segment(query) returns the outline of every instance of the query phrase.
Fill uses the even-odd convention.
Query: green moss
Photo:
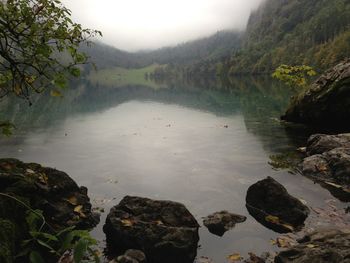
[[[15,236],[16,231],[15,226],[13,223],[8,220],[0,219],[0,262],[5,263],[11,263],[14,261],[15,241],[16,237]]]

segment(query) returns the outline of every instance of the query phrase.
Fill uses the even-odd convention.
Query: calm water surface
[[[270,155],[285,152],[303,144],[306,134],[292,132],[278,121],[278,117],[286,106],[290,95],[286,89],[270,81],[237,80],[235,86],[229,91],[191,87],[171,87],[167,89],[155,90],[144,87],[126,87],[122,89],[88,89],[82,85],[70,91],[63,100],[45,97],[40,99],[30,109],[23,105],[14,105],[9,102],[4,103],[2,115],[12,119],[19,127],[18,133],[10,139],[1,139],[0,157],[13,157],[28,162],[36,162],[65,171],[80,185],[87,186],[94,205],[105,208],[100,224],[92,234],[103,241],[102,227],[108,210],[126,195],[135,195],[158,199],[168,199],[184,203],[201,224],[204,216],[217,211],[226,210],[248,216],[247,222],[238,225],[222,237],[211,235],[204,226],[200,228],[200,241],[199,256],[208,256],[218,263],[225,262],[227,255],[238,252],[244,255],[250,251],[261,252],[275,249],[268,240],[279,235],[257,223],[248,213],[245,207],[245,195],[249,186],[268,176],[272,176],[285,186],[291,194],[306,201],[309,206],[322,207],[326,200],[333,198],[328,192],[307,179],[284,171],[276,171],[268,164]],[[341,202],[336,202],[336,206],[342,206]]]

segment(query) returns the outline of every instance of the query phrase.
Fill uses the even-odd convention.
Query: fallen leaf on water
[[[62,93],[61,92],[56,90],[52,90],[50,93],[51,96],[54,97],[63,97]]]
[[[26,169],[26,173],[30,174],[34,174],[35,172],[31,169]]]
[[[40,173],[38,179],[40,182],[41,183],[46,185],[48,182],[48,176],[46,174],[42,173]]]
[[[81,218],[87,218],[87,216],[82,212],[80,212],[79,215]]]
[[[331,182],[325,182],[325,184],[332,186],[339,189],[343,187],[342,186]]]
[[[159,225],[164,225],[164,224],[161,220],[157,220],[153,222],[156,224]]]
[[[308,244],[307,247],[310,248],[314,248],[319,246],[312,244]]]
[[[233,254],[228,256],[227,259],[232,262],[237,262],[242,260],[243,259],[239,253],[235,253]]]
[[[134,222],[132,220],[128,219],[122,219],[121,222],[123,225],[124,226],[129,227],[133,226]]]
[[[83,206],[81,205],[79,205],[75,207],[74,210],[75,213],[79,214],[79,217],[84,218],[88,217],[82,212],[83,208]]]
[[[291,231],[292,232],[295,230],[293,226],[288,224],[284,224],[286,223],[280,225],[287,229]]]
[[[307,205],[307,201],[306,201],[303,199],[299,198],[299,200],[303,205]]]
[[[296,150],[302,153],[306,153],[307,149],[306,147],[301,147]]]
[[[276,245],[280,248],[289,248],[296,244],[296,241],[292,238],[287,235],[285,235],[278,237],[276,240],[272,239],[271,238],[270,242],[272,245]]]
[[[195,261],[195,263],[213,263],[213,262],[210,258],[206,257],[202,257],[204,256],[197,258]]]
[[[68,199],[64,199],[72,205],[77,206],[78,205],[78,201],[76,197],[75,196],[71,196],[73,197],[69,197]]]
[[[74,208],[74,212],[79,213],[81,213],[83,208],[83,206],[81,205],[79,205]]]
[[[280,221],[279,217],[270,215],[269,215],[265,217],[265,221],[276,224],[279,224],[280,222]]]
[[[328,167],[325,165],[321,165],[323,164],[319,165],[316,167],[318,171],[323,172],[328,171]]]
[[[279,218],[279,217],[271,215],[269,215],[265,217],[265,221],[281,226],[287,229],[292,232],[294,231],[294,227],[292,225],[282,222]]]
[[[287,248],[291,247],[291,245],[290,243],[287,239],[283,238],[279,238],[281,237],[277,238],[277,243],[278,247],[283,248]]]

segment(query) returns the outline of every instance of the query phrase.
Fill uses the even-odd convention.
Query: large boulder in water
[[[85,187],[79,187],[74,180],[65,173],[56,169],[44,167],[39,164],[33,163],[24,163],[16,159],[0,159],[0,192],[25,200],[29,204],[32,209],[37,209],[42,210],[45,218],[50,225],[59,229],[72,226],[82,229],[88,229],[93,228],[97,224],[99,220],[98,216],[91,211],[91,204]],[[15,201],[3,196],[0,199],[0,218],[6,219],[12,216],[13,202]],[[26,211],[25,207],[21,206],[19,210]]]
[[[303,161],[301,165],[302,174],[308,177],[319,183],[329,190],[334,196],[343,201],[350,201],[350,134],[329,135],[321,134],[317,134],[310,137],[308,141],[306,150],[308,155]]]
[[[326,72],[317,80],[313,83],[309,89],[301,94],[293,98],[289,107],[282,119],[287,121],[314,125],[328,128],[329,129],[339,129],[346,130],[350,128],[350,59],[347,59]]]
[[[267,177],[266,179],[260,181],[249,187],[246,197],[246,206],[250,214],[259,222],[265,226],[277,232],[282,233],[291,232],[300,229],[302,226],[309,213],[309,209],[298,199],[290,195],[283,186],[271,177]]]
[[[0,159],[0,247],[0,262],[14,262],[14,258],[19,252],[22,241],[30,238],[28,231],[33,230],[29,228],[26,218],[29,212],[28,205],[33,209],[37,209],[42,211],[46,221],[52,227],[58,230],[68,227],[73,226],[79,229],[89,229],[95,226],[99,220],[98,216],[92,213],[86,187],[80,187],[65,173],[51,168],[47,168],[35,163],[24,163],[16,159]],[[27,259],[21,258],[15,262],[27,262]]]
[[[122,254],[128,249],[137,249],[141,250],[146,254],[147,262],[158,263],[193,263],[196,256],[199,238],[198,231],[199,226],[196,220],[183,204],[170,201],[158,201],[139,197],[125,196],[119,204],[112,208],[108,215],[103,229],[106,234],[107,240],[107,244],[110,254]]]
[[[307,235],[299,241],[299,244],[285,251],[281,252],[277,255],[275,259],[275,263],[350,263],[350,229],[324,229],[322,230],[318,230],[312,233]]]

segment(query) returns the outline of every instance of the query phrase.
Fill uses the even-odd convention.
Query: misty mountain
[[[166,47],[151,51],[145,51],[134,53],[126,52],[99,42],[93,43],[91,47],[81,47],[81,50],[88,54],[97,67],[100,69],[115,67],[134,68],[144,67],[151,64],[177,64],[181,65],[190,64],[206,59],[217,59],[221,57],[228,56],[235,50],[239,49],[241,41],[242,33],[235,31],[220,31],[213,35],[193,41],[187,42],[171,47]]]
[[[240,49],[242,35],[244,35],[240,32],[234,31],[220,31],[215,34],[211,36],[203,38],[193,41],[180,44],[174,47],[167,47],[156,50],[149,53],[147,55],[154,63],[163,64],[169,64],[173,63],[182,65],[186,65],[200,61],[204,59],[218,59],[229,55],[236,50]]]
[[[85,45],[80,47],[80,50],[85,53],[89,56],[91,61],[96,65],[98,69],[102,69],[115,67],[134,68],[142,67],[151,61],[144,61],[144,54],[138,55],[137,53],[133,53],[127,52],[105,44],[100,42],[94,42],[87,46]]]
[[[335,64],[339,61],[350,56],[350,0],[266,0],[258,9],[252,12],[245,32],[225,31],[218,32],[212,36],[180,44],[176,46],[162,48],[152,51],[147,51],[135,53],[128,53],[100,43],[96,43],[93,48],[86,51],[99,68],[119,67],[132,68],[138,68],[153,64],[167,64],[167,68],[161,67],[154,75],[160,77],[173,75],[185,77],[200,76],[210,76],[234,74],[251,74],[270,73],[281,64],[305,64],[310,65],[321,71]]]

